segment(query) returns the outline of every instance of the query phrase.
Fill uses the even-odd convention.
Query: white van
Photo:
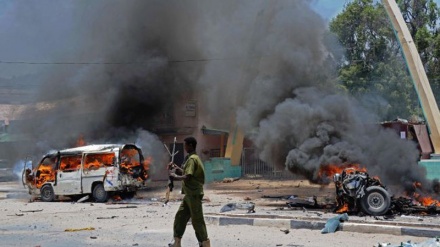
[[[24,169],[22,178],[23,182],[28,188],[31,195],[38,196],[44,201],[49,202],[54,200],[58,196],[69,196],[73,197],[78,196],[91,195],[96,202],[103,202],[107,201],[110,195],[115,194],[128,197],[133,196],[136,191],[145,187],[148,176],[149,160],[144,160],[141,149],[137,146],[133,144],[104,144],[100,145],[91,145],[51,152],[45,155],[34,169]]]

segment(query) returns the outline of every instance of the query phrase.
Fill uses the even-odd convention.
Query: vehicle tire
[[[391,201],[390,197],[388,193],[384,188],[377,186],[371,186],[366,189],[364,197],[361,198],[361,207],[364,212],[370,215],[375,216],[380,216],[385,214],[389,209],[391,202]]]
[[[40,189],[41,199],[42,201],[46,202],[50,202],[54,201],[55,197],[55,195],[53,189],[51,185],[45,185]]]
[[[92,195],[95,201],[98,202],[106,202],[108,199],[108,195],[107,190],[106,192],[102,183],[98,184],[94,187]]]

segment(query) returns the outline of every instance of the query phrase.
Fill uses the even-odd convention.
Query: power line
[[[15,61],[1,61],[0,59],[0,64],[14,64],[35,65],[130,65],[147,64],[154,63],[155,61],[133,62],[37,62]],[[168,63],[176,63],[197,62],[221,61],[228,60],[241,60],[243,59],[231,58],[215,58],[211,59],[197,59],[175,60],[167,60]]]

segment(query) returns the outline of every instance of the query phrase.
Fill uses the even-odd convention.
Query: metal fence
[[[267,163],[263,161],[258,158],[259,156],[255,149],[251,148],[244,148],[242,154],[241,160],[242,174],[243,177],[257,178],[280,179],[286,179],[295,178],[294,174],[284,169],[279,169],[275,168],[272,164]]]

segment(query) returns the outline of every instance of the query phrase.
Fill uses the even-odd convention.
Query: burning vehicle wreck
[[[387,213],[391,205],[391,197],[385,188],[377,178],[370,177],[368,173],[359,171],[354,168],[345,168],[341,174],[337,173],[333,176],[336,189],[336,212],[363,212],[370,215],[377,216],[383,215]]]
[[[325,179],[332,173],[336,196],[335,199],[325,196],[319,199],[315,196],[306,198],[295,195],[276,197],[288,200],[287,207],[291,209],[305,209],[305,208],[322,210],[326,211],[331,210],[336,213],[343,214],[363,216],[367,215],[374,216],[382,216],[389,219],[397,215],[409,215],[413,214],[424,215],[438,215],[440,212],[440,201],[430,196],[433,193],[438,196],[439,181],[433,180],[432,184],[436,189],[432,190],[422,187],[421,182],[413,182],[411,186],[407,186],[400,196],[393,195],[381,182],[378,177],[372,177],[367,173],[365,168],[361,168],[357,165],[336,167],[337,166],[321,166],[320,176],[324,175]],[[274,197],[263,196],[266,198],[276,198]]]
[[[117,194],[127,198],[134,196],[136,191],[145,187],[148,176],[149,164],[149,159],[144,159],[141,149],[137,146],[133,144],[103,144],[101,145],[91,145],[50,152],[43,156],[40,162],[32,169],[24,167],[22,175],[22,182],[28,188],[29,192],[32,196],[41,198],[42,201],[48,202],[53,201],[59,196],[68,196],[72,197],[90,195],[97,202],[106,202],[111,195]]]

